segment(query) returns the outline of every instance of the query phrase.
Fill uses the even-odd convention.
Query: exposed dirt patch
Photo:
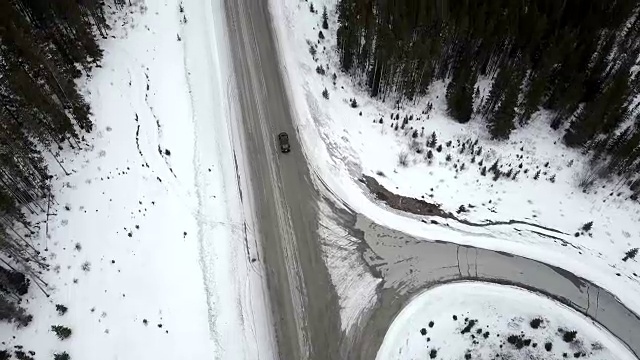
[[[483,227],[495,225],[501,225],[522,224],[539,228],[549,231],[566,235],[564,232],[537,224],[529,222],[517,220],[499,221],[488,221],[481,223],[477,223],[462,219],[453,214],[442,209],[439,204],[430,203],[423,200],[417,199],[396,194],[388,190],[383,186],[374,178],[363,174],[360,180],[376,197],[376,199],[383,202],[392,208],[398,210],[424,216],[434,216],[456,220],[461,223],[466,225],[478,227]]]

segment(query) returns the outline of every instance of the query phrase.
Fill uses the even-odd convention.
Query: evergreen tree
[[[492,138],[501,140],[508,139],[510,134],[515,127],[514,123],[515,117],[515,108],[517,104],[520,88],[519,75],[515,72],[509,72],[511,75],[511,81],[507,83],[498,109],[487,119],[488,123],[489,132]]]
[[[454,75],[448,85],[447,88],[446,96],[449,114],[460,123],[465,123],[469,121],[473,112],[473,93],[475,86],[475,81],[471,72],[467,69],[459,69]]]
[[[366,80],[370,95],[384,100],[390,95],[402,101],[412,100],[426,92],[434,81],[447,81],[446,102],[449,115],[457,121],[468,122],[472,116],[477,77],[481,76],[491,80],[492,86],[476,113],[487,122],[488,129],[494,138],[507,138],[517,120],[524,125],[537,110],[544,109],[551,115],[549,126],[553,129],[565,131],[564,144],[593,151],[594,160],[608,161],[628,177],[633,170],[623,170],[621,164],[635,164],[640,154],[630,150],[632,134],[623,144],[609,146],[624,127],[633,122],[636,127],[640,103],[633,101],[640,93],[640,77],[635,66],[640,53],[640,0],[624,0],[609,2],[591,0],[583,1],[524,0],[520,2],[497,0],[463,2],[400,0],[395,1],[339,0],[337,6],[338,19],[337,40],[341,67],[343,71]]]
[[[17,304],[17,300],[26,293],[30,278],[40,286],[44,285],[38,274],[46,267],[40,255],[20,229],[34,230],[24,214],[36,214],[46,211],[42,200],[50,197],[49,170],[43,156],[44,151],[57,162],[57,155],[53,149],[61,148],[63,144],[78,148],[83,131],[91,131],[90,109],[77,88],[76,80],[82,75],[82,70],[88,70],[101,59],[102,53],[95,39],[94,30],[104,38],[107,34],[102,2],[97,0],[84,0],[34,1],[12,0],[0,2],[0,219],[0,250],[4,259],[0,272],[0,318],[26,325],[31,318]]]
[[[326,30],[329,28],[328,23],[328,18],[326,5],[323,9],[322,20],[322,28]]]

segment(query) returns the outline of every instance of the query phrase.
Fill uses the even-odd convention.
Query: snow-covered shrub
[[[58,314],[62,316],[63,315],[68,311],[68,308],[65,306],[61,304],[56,304],[56,310],[58,313]]]
[[[54,325],[50,327],[52,328],[51,329],[56,335],[61,341],[70,337],[73,331],[69,328],[61,325]]]
[[[54,360],[70,360],[70,356],[67,352],[63,352],[61,353],[55,353],[54,356]]]
[[[399,153],[398,158],[398,163],[400,166],[407,167],[408,165],[408,156],[407,152],[403,151]]]

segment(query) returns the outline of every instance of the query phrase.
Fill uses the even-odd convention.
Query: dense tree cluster
[[[633,178],[640,168],[640,120],[637,100],[640,93],[640,77],[637,70],[640,51],[640,0],[522,0],[453,1],[445,0],[340,0],[337,7],[339,26],[337,30],[340,65],[345,72],[364,76],[370,95],[384,99],[391,94],[410,100],[425,93],[434,81],[447,80],[446,98],[450,116],[461,122],[467,122],[476,114],[486,119],[489,131],[494,138],[505,139],[516,125],[526,123],[537,110],[548,109],[553,115],[549,125],[554,129],[565,130],[565,145],[592,150],[602,173],[621,173]],[[478,99],[478,80],[483,78],[493,80],[488,95]],[[636,190],[640,188],[640,181],[632,184]]]
[[[37,267],[43,265],[36,250],[22,236],[24,229],[31,229],[23,211],[34,213],[46,210],[46,200],[49,196],[49,174],[45,157],[56,158],[55,151],[65,143],[76,147],[83,131],[91,131],[90,108],[76,88],[75,80],[87,69],[100,60],[102,55],[95,38],[96,33],[106,36],[106,25],[101,0],[1,0],[0,5],[0,253],[0,319],[14,320],[22,324],[29,318],[15,307],[15,300],[25,293],[28,280],[23,274],[35,276]]]

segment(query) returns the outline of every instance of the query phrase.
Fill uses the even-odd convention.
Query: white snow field
[[[382,360],[403,359],[506,359],[554,359],[573,358],[623,360],[636,358],[633,354],[611,334],[594,322],[571,309],[550,299],[519,288],[479,282],[460,282],[437,286],[418,295],[397,315],[386,334],[376,358]]]
[[[48,258],[51,268],[42,274],[49,298],[33,285],[23,304],[34,316],[32,323],[21,330],[4,323],[0,324],[1,350],[34,351],[36,359],[52,359],[54,353],[67,352],[72,359],[273,359],[276,350],[253,230],[251,214],[240,200],[231,142],[235,112],[227,98],[229,79],[222,2],[218,0],[195,0],[181,4],[178,0],[132,1],[123,10],[107,4],[113,35],[101,42],[105,60],[81,84],[92,107],[95,131],[87,136],[87,145],[81,150],[65,149],[59,154],[68,176],[56,165],[50,166],[57,174],[52,182],[56,203],[52,205],[46,234],[46,215],[39,219],[40,231],[33,244]],[[53,324],[71,328],[71,337],[60,341],[50,329]],[[62,304],[69,310],[60,316],[55,305]]]
[[[586,278],[614,294],[635,312],[640,313],[640,266],[634,258],[623,259],[630,250],[640,247],[640,207],[637,202],[625,199],[629,196],[621,183],[602,184],[597,182],[584,194],[579,186],[582,179],[592,176],[587,159],[578,152],[559,145],[563,132],[551,132],[543,112],[537,113],[526,128],[516,130],[508,141],[498,142],[491,140],[480,118],[462,126],[447,116],[444,100],[444,84],[435,84],[428,95],[416,101],[402,104],[399,111],[391,97],[385,102],[368,97],[363,87],[340,72],[336,41],[337,17],[335,0],[271,0],[284,71],[291,86],[289,94],[294,101],[299,134],[313,170],[329,189],[356,211],[383,225],[427,240],[441,240],[511,253],[545,262]],[[459,218],[433,218],[438,224],[431,223],[428,218],[392,209],[374,198],[359,180],[363,174],[374,178],[382,185],[394,193],[438,204],[443,211]],[[481,174],[482,167],[490,168],[497,161],[503,175],[494,181],[492,173]],[[321,29],[323,6],[328,8],[329,30]],[[426,147],[432,133],[436,133],[437,143],[433,148]],[[324,88],[328,90],[329,100],[322,96]],[[433,110],[426,113],[429,102],[433,104]],[[351,99],[356,99],[357,107],[351,107]],[[592,228],[582,226],[593,221]],[[486,92],[488,81],[481,84]],[[401,129],[405,116],[408,123]],[[321,30],[325,39],[318,38]],[[315,12],[309,11],[312,2]],[[523,222],[506,224],[512,220]],[[490,222],[504,222],[498,226]]]

